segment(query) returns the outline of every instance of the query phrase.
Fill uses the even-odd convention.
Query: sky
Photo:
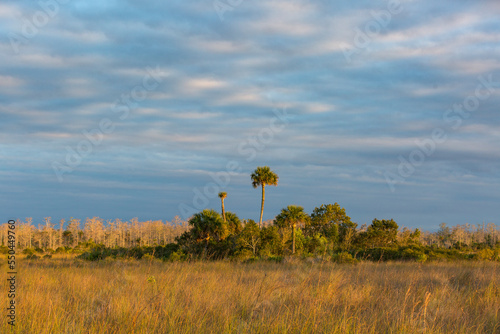
[[[114,1],[45,0],[0,2],[0,210],[3,220],[33,218],[35,225],[48,216],[54,220],[91,217],[171,221],[176,215],[184,219],[206,208],[220,209],[219,191],[227,191],[226,208],[244,219],[259,220],[261,191],[252,187],[250,175],[258,166],[268,166],[279,175],[278,187],[267,186],[264,219],[273,219],[286,205],[302,205],[307,213],[322,204],[339,203],[357,224],[370,224],[373,219],[393,219],[401,226],[434,230],[442,221],[449,225],[499,222],[500,183],[500,1],[453,0],[431,1],[224,0]]]

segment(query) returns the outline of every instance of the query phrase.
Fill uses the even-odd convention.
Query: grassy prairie
[[[468,333],[500,333],[500,264],[489,262],[445,263],[362,263],[355,265],[342,265],[330,263],[309,263],[288,260],[283,263],[260,262],[254,263],[214,262],[170,263],[152,260],[84,262],[73,258],[55,258],[32,261],[24,260],[19,265],[17,296],[17,325],[13,331],[2,316],[1,333],[196,333]],[[1,308],[6,305],[7,282],[2,280]],[[6,273],[5,262],[1,268]]]

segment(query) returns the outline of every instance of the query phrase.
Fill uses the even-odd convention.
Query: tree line
[[[53,224],[50,217],[45,218],[43,223],[35,227],[31,218],[17,222],[17,248],[29,250],[25,253],[41,252],[86,252],[83,257],[98,259],[108,256],[127,255],[127,249],[135,249],[134,256],[140,257],[146,254],[162,258],[189,259],[210,259],[233,258],[249,259],[266,258],[281,258],[288,255],[319,257],[328,256],[340,262],[349,262],[358,259],[408,259],[420,261],[445,258],[469,258],[500,259],[500,228],[493,223],[472,225],[468,224],[449,227],[443,223],[437,232],[423,232],[418,229],[400,228],[393,219],[373,219],[370,225],[360,225],[351,221],[344,208],[337,203],[319,205],[309,215],[301,206],[291,205],[284,208],[272,221],[262,222],[265,198],[265,186],[270,185],[277,186],[279,178],[268,166],[257,168],[251,175],[252,186],[256,188],[261,186],[262,196],[259,224],[250,219],[242,220],[234,213],[226,210],[224,202],[228,195],[227,191],[219,193],[221,201],[221,213],[209,208],[195,214],[185,222],[176,216],[171,222],[158,220],[140,222],[136,217],[130,221],[115,220],[107,222],[97,217],[86,219],[83,223],[77,219],[62,220],[57,224]],[[7,245],[6,223],[0,227],[1,246]]]

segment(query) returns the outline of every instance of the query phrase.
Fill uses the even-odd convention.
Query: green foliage
[[[353,255],[349,253],[344,251],[333,255],[331,259],[333,262],[340,263],[355,263],[360,262],[352,256]]]
[[[257,258],[250,249],[240,248],[242,249],[237,250],[233,258],[242,261],[246,261],[252,259],[257,259]]]
[[[175,252],[171,253],[169,257],[168,256],[168,261],[173,262],[178,262],[186,260],[187,258],[186,254],[183,253],[182,250],[177,251],[179,252]]]
[[[284,261],[284,257],[282,256],[271,255],[266,257],[266,260],[273,262],[280,263]]]
[[[237,235],[242,229],[240,220],[234,213],[226,212],[226,221],[223,220],[220,214],[213,210],[206,209],[201,212],[194,215],[189,221],[191,229],[180,236],[176,240],[182,251],[197,258],[212,259],[220,259],[233,255],[237,249]]]
[[[66,251],[65,247],[58,247],[55,249],[55,253],[65,253]]]
[[[359,259],[375,261],[391,261],[395,260],[406,261],[426,262],[429,258],[429,256],[426,252],[430,251],[424,247],[420,246],[400,246],[398,247],[380,247],[368,248],[361,250],[357,251],[357,256]]]
[[[261,232],[258,225],[252,220],[248,220],[245,224],[241,232],[237,238],[237,243],[240,250],[239,251],[240,254],[245,254],[249,252],[254,257],[257,253],[261,245]],[[249,251],[245,252],[242,251]]]
[[[358,238],[358,243],[366,246],[373,247],[381,247],[396,243],[397,238],[398,230],[398,224],[392,219],[388,220],[383,219],[383,220],[374,219],[371,224],[368,228],[366,232],[360,234]]]
[[[33,254],[35,253],[35,249],[33,248],[27,248],[23,250],[22,253],[23,254],[28,255]]]
[[[306,235],[311,236],[317,234],[325,237],[333,243],[333,244],[344,243],[349,236],[353,238],[357,224],[353,223],[350,218],[346,213],[345,209],[341,207],[338,203],[333,204],[323,204],[319,207],[316,207],[311,215],[311,218],[306,225],[305,232]]]
[[[189,225],[192,227],[191,232],[192,236],[199,241],[208,241],[212,240],[219,241],[225,239],[230,233],[228,224],[224,222],[222,218],[219,213],[214,210],[205,209],[201,212],[194,215],[189,221]]]
[[[91,250],[91,251],[80,254],[80,255],[76,257],[84,260],[93,261],[95,261],[102,260],[107,257],[111,255],[110,253],[114,253],[110,250],[111,251],[106,251],[103,249],[99,248],[95,248]]]
[[[213,210],[206,209],[201,212],[196,214],[189,220],[190,230],[186,232],[176,239],[182,250],[187,253],[192,254],[198,257],[202,256],[206,258],[210,257],[212,251],[212,247],[215,243],[224,239],[229,235],[228,223],[224,222],[220,214]]]
[[[305,237],[304,242],[304,249],[307,253],[315,255],[321,255],[325,253],[330,250],[329,245],[331,244],[331,240],[327,239],[328,238],[324,236],[319,233],[316,234],[311,236],[309,236]]]
[[[495,251],[494,251],[490,249],[482,249],[476,253],[474,259],[481,260],[496,260],[495,257],[496,256]]]
[[[276,186],[277,186],[279,178],[277,174],[272,171],[271,171],[270,167],[266,166],[262,167],[258,167],[251,175],[252,185],[255,189],[259,186],[271,185]]]
[[[295,232],[295,253],[299,255],[303,253],[305,249],[306,241],[307,243],[306,238],[303,234],[301,228],[296,228],[294,234]],[[293,236],[292,239],[288,239],[286,243],[285,244],[286,250],[287,248],[288,252],[292,251],[293,253]]]
[[[292,254],[295,254],[296,248],[301,249],[303,248],[303,240],[300,240],[301,245],[296,245],[296,236],[298,235],[302,236],[302,233],[298,234],[296,232],[297,225],[302,224],[307,224],[310,218],[301,206],[290,205],[286,208],[282,209],[281,213],[275,218],[275,225],[281,228],[285,228],[292,227]]]
[[[173,253],[180,251],[180,246],[176,243],[170,243],[164,246],[156,246],[154,249],[154,256],[160,259],[164,259],[165,260],[170,258]]]
[[[422,251],[418,249],[410,248],[406,248],[401,250],[401,258],[399,259],[406,260],[412,260],[423,263],[423,262],[427,261],[428,258],[426,254]]]
[[[225,213],[226,217],[227,228],[228,228],[229,235],[234,235],[240,233],[242,229],[242,223],[238,216],[234,213],[229,211]]]
[[[428,257],[426,254],[419,254],[417,257],[416,261],[420,263],[423,263],[427,261]]]
[[[412,243],[418,243],[419,240],[421,236],[421,232],[417,227],[410,235],[409,242]]]
[[[142,260],[151,261],[155,259],[155,257],[153,255],[149,254],[145,254],[142,256]]]
[[[305,224],[309,221],[310,217],[304,211],[303,207],[294,205],[289,205],[288,207],[281,210],[280,214],[276,217],[274,222],[278,227],[282,228],[295,226],[299,224]]]
[[[279,232],[279,227],[275,226],[269,226],[261,229],[261,246],[259,250],[259,255],[263,257],[270,257],[275,255],[278,256],[282,256],[284,252],[283,251],[284,249],[282,243],[282,238]]]
[[[259,259],[267,259],[280,261],[286,256],[288,261],[294,261],[308,257],[321,258],[331,257],[332,261],[339,263],[351,263],[359,260],[374,261],[413,261],[422,263],[430,261],[478,260],[500,261],[500,244],[495,241],[495,235],[488,237],[484,235],[480,242],[469,242],[465,246],[462,242],[448,243],[450,235],[456,238],[456,229],[451,230],[443,223],[439,232],[440,242],[431,246],[425,246],[420,242],[421,234],[419,229],[411,230],[404,228],[401,232],[395,220],[374,219],[365,232],[356,232],[357,224],[353,223],[340,206],[336,203],[321,206],[314,209],[310,217],[302,207],[291,205],[281,210],[274,220],[274,225],[261,228],[252,220],[242,222],[236,214],[226,211],[226,222],[217,211],[206,209],[196,214],[188,221],[190,229],[175,239],[176,242],[161,246],[124,248],[120,247],[108,248],[101,244],[97,244],[91,239],[81,243],[73,249],[66,247],[58,247],[55,251],[46,250],[50,253],[82,253],[77,257],[94,262],[108,258],[127,258],[152,260],[156,258],[168,261],[235,259],[243,261],[255,261]],[[43,250],[39,248],[22,250],[28,259],[38,259],[37,253],[43,254]],[[300,255],[300,257],[289,257],[290,253]],[[441,246],[449,243],[447,249]],[[48,254],[43,258],[48,258],[52,255]]]
[[[76,257],[78,258],[91,261],[97,261],[105,259],[109,257],[127,259],[131,258],[136,259],[141,259],[146,256],[147,259],[156,258],[166,260],[170,258],[171,254],[179,250],[179,245],[171,243],[164,246],[148,247],[141,247],[125,248],[121,247],[115,248],[107,248],[101,245],[96,246]]]

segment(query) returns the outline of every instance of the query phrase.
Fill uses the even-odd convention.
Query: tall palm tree
[[[283,227],[292,227],[292,254],[295,254],[295,235],[296,225],[299,223],[303,223],[309,220],[309,214],[305,213],[303,207],[299,206],[291,205],[286,208],[282,209],[281,213],[276,217],[275,221],[278,226]]]
[[[260,214],[259,227],[261,227],[262,223],[263,214],[265,197],[265,186],[270,185],[277,186],[279,178],[277,174],[272,171],[267,165],[263,167],[259,167],[251,174],[252,184],[254,188],[261,186],[262,188],[262,193],[261,210]]]
[[[224,204],[224,200],[227,196],[227,193],[225,192],[219,192],[219,194],[218,195],[221,200],[222,212],[223,221],[226,222],[225,208]]]

